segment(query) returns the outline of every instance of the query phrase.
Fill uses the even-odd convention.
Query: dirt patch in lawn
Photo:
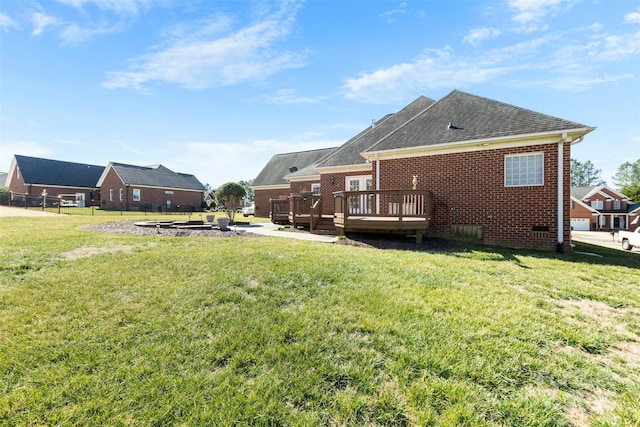
[[[85,247],[77,248],[67,252],[63,253],[64,258],[68,260],[74,260],[102,254],[121,252],[127,253],[131,253],[135,249],[146,247],[151,247],[155,246],[155,242],[150,244],[141,246],[137,245],[120,245],[105,247]]]

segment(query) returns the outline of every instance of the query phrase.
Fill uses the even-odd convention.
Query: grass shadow
[[[575,246],[570,253],[560,253],[549,251],[526,249],[521,249],[484,245],[479,243],[430,238],[424,239],[422,244],[418,245],[413,237],[394,235],[360,233],[349,234],[345,239],[338,240],[337,244],[373,249],[394,250],[437,253],[446,254],[460,258],[468,258],[473,254],[475,259],[481,258],[489,260],[513,262],[523,267],[527,268],[520,260],[522,256],[539,258],[543,258],[596,265],[610,265],[640,269],[640,256],[636,253],[628,252],[584,243],[574,242]]]

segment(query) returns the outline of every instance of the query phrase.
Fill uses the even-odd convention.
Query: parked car
[[[252,205],[242,208],[242,213],[244,217],[248,217],[250,215],[255,215],[255,204],[252,204]]]
[[[618,241],[622,243],[623,249],[627,250],[631,250],[635,246],[640,246],[640,226],[633,232],[620,230],[618,233]]]

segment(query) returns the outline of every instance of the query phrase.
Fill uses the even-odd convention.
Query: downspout
[[[564,238],[564,232],[563,228],[564,220],[563,212],[564,208],[563,197],[563,184],[564,180],[563,175],[563,150],[565,134],[563,134],[563,140],[558,145],[558,168],[557,209],[557,235],[558,239],[557,246],[557,252],[562,253]]]
[[[376,169],[376,191],[380,191],[380,165],[378,155],[378,153],[375,153]],[[380,195],[378,192],[376,195],[376,213],[380,215]]]
[[[563,164],[564,158],[563,150],[565,141],[569,142],[571,144],[577,141],[579,142],[584,138],[582,136],[575,140],[571,141],[567,141],[567,137],[566,133],[562,133],[562,138],[558,145],[558,168],[557,209],[557,234],[558,238],[557,249],[558,254],[563,252],[564,235],[564,231],[563,227],[564,223],[564,196],[563,192],[564,176]]]

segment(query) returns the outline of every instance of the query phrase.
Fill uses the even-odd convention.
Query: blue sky
[[[104,166],[110,161],[141,165],[162,164],[177,172],[192,173],[202,182],[216,186],[224,182],[253,179],[273,154],[340,145],[378,118],[401,108],[422,94],[436,100],[457,89],[598,128],[572,149],[572,158],[592,161],[608,183],[620,164],[640,158],[640,4],[634,0],[372,1],[306,1],[110,0],[1,0],[0,5],[0,171],[7,171],[14,153]]]

